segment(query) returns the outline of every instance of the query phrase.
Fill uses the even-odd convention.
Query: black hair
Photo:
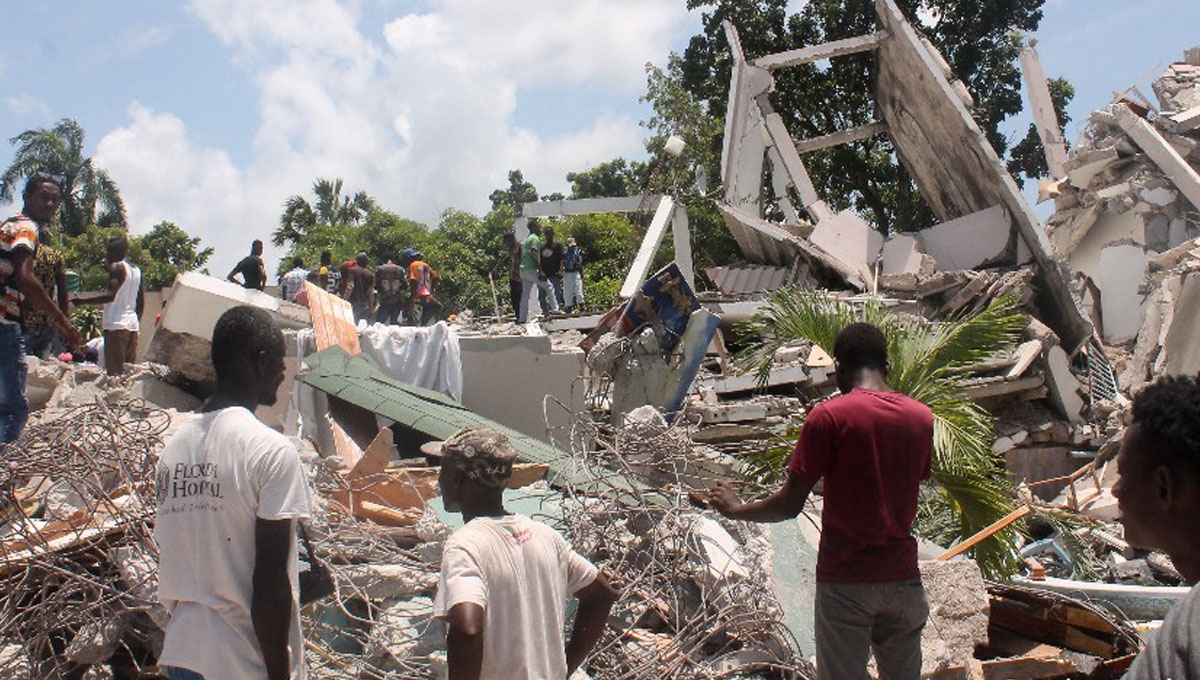
[[[261,361],[258,353],[284,350],[282,334],[274,321],[265,310],[246,305],[230,308],[220,316],[214,327],[211,346],[211,358],[218,380],[238,370],[243,366]]]
[[[256,239],[252,242],[251,249],[252,251],[257,250],[261,251],[263,248],[263,243],[260,239]]]
[[[358,266],[362,267],[366,267],[368,263],[368,255],[364,252],[360,252],[356,254],[355,261]]]
[[[110,254],[121,252],[128,254],[128,240],[123,236],[117,235],[108,240],[106,252]]]
[[[321,252],[320,261],[321,265],[327,265],[331,263],[332,259],[332,254],[330,250],[325,250]]]
[[[293,267],[298,268],[304,268],[304,263],[302,257],[293,257]]]
[[[833,351],[834,357],[843,368],[850,370],[870,368],[886,371],[888,366],[887,355],[887,339],[881,330],[871,323],[858,322],[849,325],[840,332],[835,341]]]
[[[1195,481],[1200,481],[1200,376],[1165,376],[1146,387],[1134,397],[1132,406],[1133,422],[1139,429],[1139,433],[1156,445],[1143,447],[1156,464],[1166,465],[1175,473],[1186,473]]]
[[[34,193],[41,184],[48,183],[54,184],[58,188],[60,192],[63,190],[63,181],[62,177],[45,172],[40,171],[32,174],[28,177],[21,196],[26,199]]]

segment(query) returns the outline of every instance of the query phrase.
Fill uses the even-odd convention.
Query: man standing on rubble
[[[920,638],[929,611],[917,566],[917,546],[911,532],[921,480],[930,476],[933,424],[930,408],[887,387],[887,339],[875,325],[855,322],[838,334],[834,348],[836,379],[841,395],[816,406],[806,418],[788,467],[785,484],[766,499],[744,503],[730,487],[721,484],[710,493],[711,506],[728,518],[759,522],[775,522],[798,517],[814,484],[823,479],[822,529],[816,572],[816,660],[818,680],[866,680],[869,651],[875,654],[881,677],[890,680],[917,680],[921,667]]]
[[[1200,478],[1200,376],[1170,376],[1161,378],[1135,396],[1132,407],[1132,424],[1125,430],[1118,459],[1119,479],[1111,491],[1118,500],[1125,540],[1132,546],[1164,551],[1187,584],[1200,582]],[[1200,680],[1200,614],[1200,585],[1195,585],[1171,613],[1124,677],[1128,680]]]
[[[603,574],[585,558],[574,551],[559,533],[543,524],[504,509],[503,492],[517,455],[504,433],[479,426],[459,430],[443,444],[439,484],[446,510],[462,513],[466,524],[447,540],[443,554],[440,581],[434,605],[434,616],[447,622],[448,675],[451,680],[565,680],[578,669],[600,638],[617,594]],[[564,644],[564,608],[569,594],[579,599],[571,639]]]
[[[25,349],[22,334],[21,305],[23,301],[40,309],[59,331],[68,347],[75,348],[80,344],[79,334],[67,316],[43,288],[36,275],[34,266],[40,237],[39,232],[50,224],[58,210],[62,189],[61,180],[48,174],[38,173],[29,177],[24,188],[22,212],[0,224],[0,447],[18,439],[28,415],[28,404],[25,393],[26,377]]]
[[[242,259],[227,276],[228,281],[239,284],[248,289],[263,290],[265,286],[266,276],[264,263],[262,258],[263,244],[261,240],[253,240],[250,255]],[[235,277],[240,274],[243,281],[238,281]]]
[[[546,279],[541,270],[540,261],[542,246],[540,223],[535,219],[530,219],[528,223],[529,235],[521,244],[521,254],[520,273],[522,284],[521,300],[518,312],[518,323],[523,324],[529,320],[529,309],[532,293],[535,286],[548,295],[551,313],[557,314],[559,310],[558,304],[551,285]]]
[[[351,303],[355,323],[361,321],[371,322],[372,303],[374,295],[374,275],[368,267],[368,255],[364,252],[358,252],[354,261],[347,262],[342,268],[339,295]]]
[[[107,245],[108,271],[108,291],[101,293],[78,294],[72,299],[78,304],[103,304],[102,324],[104,364],[107,375],[114,376],[124,373],[126,363],[133,363],[136,359],[140,319],[144,309],[144,299],[140,269],[128,261],[128,242],[124,236],[112,237]]]
[[[514,232],[508,230],[503,236],[502,240],[508,254],[509,272],[509,286],[510,302],[515,316],[519,315],[521,302],[522,286],[520,270],[522,255],[522,246],[517,240]]]
[[[383,257],[384,263],[376,267],[375,280],[378,304],[375,316],[375,322],[390,325],[398,325],[405,306],[403,291],[407,273],[404,268],[395,262],[395,256],[388,252]]]
[[[310,514],[308,490],[298,451],[287,438],[264,425],[253,413],[259,405],[272,405],[283,380],[285,345],[281,331],[265,310],[241,305],[223,313],[212,330],[212,361],[216,375],[216,391],[196,415],[174,433],[163,448],[157,467],[157,513],[154,533],[160,552],[159,595],[171,615],[159,661],[171,680],[221,679],[254,680],[300,680],[305,677],[298,599],[298,558],[294,524]]]

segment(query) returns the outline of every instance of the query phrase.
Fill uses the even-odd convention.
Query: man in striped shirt
[[[41,310],[52,324],[60,330],[64,341],[71,349],[80,345],[80,335],[69,319],[45,290],[39,281],[34,269],[40,230],[50,223],[58,209],[61,198],[61,181],[51,175],[38,173],[28,179],[23,194],[24,203],[22,212],[0,224],[0,340],[0,446],[16,440],[19,436],[28,414],[28,404],[25,393],[26,365],[21,323],[21,305],[23,301]]]

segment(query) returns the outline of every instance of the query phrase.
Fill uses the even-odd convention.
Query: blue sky
[[[345,0],[225,0],[5,3],[0,12],[8,37],[0,46],[0,136],[5,138],[70,116],[88,132],[88,152],[115,177],[126,199],[135,234],[167,218],[217,246],[213,269],[222,271],[242,256],[250,239],[271,233],[286,195],[306,192],[316,177],[343,177],[349,190],[365,190],[394,212],[431,223],[448,206],[483,213],[489,191],[504,184],[508,169],[521,168],[543,193],[566,189],[565,174],[616,157],[642,157],[644,63],[662,64],[700,28],[700,17],[681,0]],[[1187,47],[1200,42],[1200,1],[1048,0],[1038,46],[1047,74],[1066,76],[1077,87],[1067,139],[1073,142],[1088,112],[1109,102],[1112,92],[1138,83],[1150,97],[1149,82]],[[0,163],[8,164],[13,147],[0,142]]]

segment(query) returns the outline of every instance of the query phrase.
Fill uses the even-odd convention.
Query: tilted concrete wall
[[[474,412],[513,428],[527,435],[549,441],[543,409],[544,397],[551,395],[576,412],[583,410],[585,384],[579,378],[585,371],[584,352],[578,349],[552,349],[548,336],[459,336],[463,377],[463,404]],[[546,411],[550,414],[552,426],[562,428],[569,424],[568,414],[552,404]],[[567,447],[566,431],[560,429],[555,434],[555,443],[562,448]]]

